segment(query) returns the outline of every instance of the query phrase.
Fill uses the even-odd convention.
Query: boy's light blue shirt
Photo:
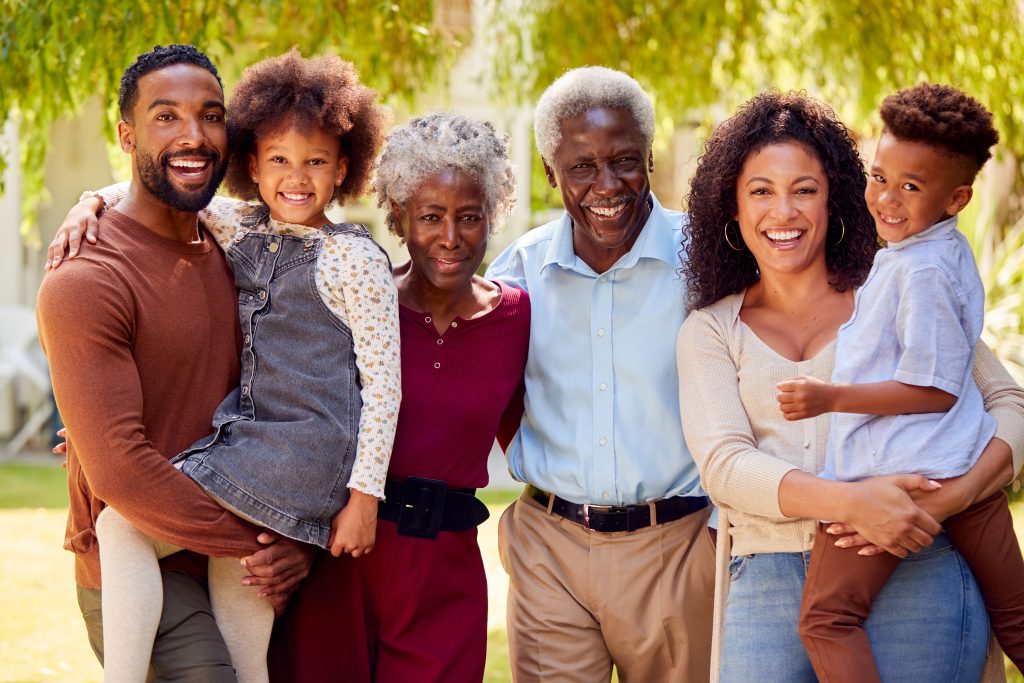
[[[886,416],[838,413],[832,414],[824,477],[854,482],[870,476],[900,473],[920,473],[932,478],[956,477],[971,468],[994,433],[996,421],[984,411],[983,399],[972,378],[975,347],[980,337],[984,318],[984,290],[968,241],[957,229],[955,216],[879,251],[864,285],[857,291],[854,316],[839,329],[833,383],[866,383],[894,380],[911,385],[936,387],[957,397],[957,401],[948,412]]]
[[[684,317],[684,286],[679,270],[684,214],[664,209],[652,196],[652,213],[632,249],[604,274],[598,274],[574,254],[571,219],[567,214],[526,234],[504,250],[490,266],[486,275],[529,291],[531,298],[531,335],[525,377],[526,387],[525,414],[506,455],[513,476],[575,503],[627,505],[679,495],[701,495],[698,470],[685,445],[680,420],[675,340]]]

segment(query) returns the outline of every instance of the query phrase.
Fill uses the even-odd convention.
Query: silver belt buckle
[[[590,513],[591,509],[595,509],[599,511],[607,511],[616,506],[604,505],[582,504],[585,524],[589,527],[590,519]]]

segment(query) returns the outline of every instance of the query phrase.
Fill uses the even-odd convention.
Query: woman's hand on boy
[[[332,521],[329,550],[336,558],[343,553],[351,553],[353,558],[371,552],[374,547],[377,521],[378,497],[350,488],[350,499]]]

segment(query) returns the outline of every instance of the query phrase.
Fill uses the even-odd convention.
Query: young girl
[[[326,205],[362,194],[383,136],[384,116],[373,91],[360,84],[352,65],[333,56],[304,60],[295,50],[247,68],[228,109],[232,156],[226,177],[229,189],[243,199],[262,201],[255,205],[216,197],[200,218],[225,251],[238,287],[242,335],[241,386],[223,401],[213,418],[214,433],[174,458],[175,465],[229,511],[286,536],[356,557],[374,547],[378,499],[382,499],[400,400],[400,374],[397,296],[387,257],[362,226],[330,223],[324,212]],[[140,681],[145,678],[162,599],[158,559],[181,549],[143,535],[109,506],[96,521],[102,568],[106,681]],[[240,682],[267,680],[266,650],[274,617],[269,604],[240,581],[248,572],[237,558],[211,558],[209,569],[211,602]],[[127,184],[101,190],[99,196],[112,208],[124,195]]]
[[[998,138],[989,112],[978,102],[949,86],[922,84],[887,97],[880,112],[886,127],[878,143],[865,198],[879,236],[889,244],[876,254],[873,266],[856,298],[853,316],[839,329],[832,383],[801,376],[778,384],[778,400],[788,420],[832,413],[823,478],[855,482],[873,476],[915,471],[935,480],[961,476],[975,465],[996,429],[972,376],[974,353],[984,323],[984,290],[967,239],[957,231],[957,215],[972,198],[972,183]],[[807,572],[800,617],[800,634],[818,678],[823,681],[876,681],[880,678],[863,625],[875,598],[901,561],[889,552],[867,557],[839,547],[819,524]],[[994,633],[1003,649],[1018,668],[1024,667],[1024,566],[1004,493],[999,491],[941,522],[971,569],[985,599]]]

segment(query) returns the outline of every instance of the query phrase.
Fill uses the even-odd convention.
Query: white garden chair
[[[10,387],[15,390],[15,398],[19,408],[24,408],[25,421],[7,443],[5,448],[11,455],[19,452],[28,440],[42,429],[53,412],[50,380],[44,357],[39,348],[35,314],[32,308],[19,305],[0,305],[0,392]],[[19,381],[32,387],[34,392],[20,391]]]

